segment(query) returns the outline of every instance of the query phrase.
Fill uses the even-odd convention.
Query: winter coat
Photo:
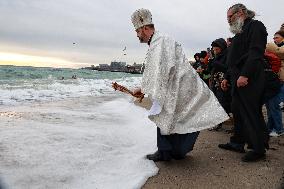
[[[230,80],[232,88],[232,92],[234,95],[235,90],[238,90],[236,85],[237,79],[241,76],[247,77],[249,83],[246,87],[250,88],[252,92],[257,91],[262,92],[263,88],[264,81],[264,53],[267,41],[267,32],[265,27],[262,22],[255,20],[247,18],[244,23],[242,32],[234,36],[227,58],[228,72],[227,70],[226,78]]]
[[[279,74],[279,76],[280,80],[284,82],[284,45],[280,47],[279,48],[276,44],[272,43],[268,43],[266,47],[266,50],[271,52],[277,55],[281,60],[281,67],[278,74]]]

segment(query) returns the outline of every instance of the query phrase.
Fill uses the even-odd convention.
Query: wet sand
[[[156,176],[149,178],[143,188],[144,189],[173,189],[171,188],[187,189],[191,188],[198,189],[251,189],[280,189],[284,188],[284,135],[276,138],[272,137],[270,141],[270,150],[268,150],[266,159],[258,162],[248,163],[242,162],[241,158],[244,154],[223,150],[217,147],[219,143],[225,143],[229,140],[230,134],[226,131],[232,128],[232,122],[228,122],[223,127],[221,131],[210,131],[206,130],[201,132],[192,152],[188,154],[187,158],[183,160],[167,162],[160,162],[156,163],[160,170]]]

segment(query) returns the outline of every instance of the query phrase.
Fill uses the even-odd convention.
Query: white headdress
[[[135,30],[143,26],[153,24],[152,20],[152,16],[151,12],[147,9],[142,9],[144,8],[140,9],[139,9],[134,12],[131,17],[132,22],[134,26]]]

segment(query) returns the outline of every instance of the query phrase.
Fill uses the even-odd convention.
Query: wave
[[[60,100],[68,98],[73,98],[83,96],[105,96],[114,95],[118,94],[116,93],[111,86],[112,82],[117,82],[129,88],[134,88],[140,85],[141,81],[141,77],[126,77],[111,79],[81,79],[83,78],[76,79],[60,80],[49,77],[49,79],[19,80],[15,80],[8,82],[4,82],[0,83],[0,105],[16,105],[37,102]]]
[[[32,67],[4,66],[0,66],[0,81],[3,81],[7,82],[16,80],[20,80],[49,79],[72,79],[72,76],[76,75],[76,78],[91,79],[111,79],[125,77],[132,77],[133,75],[128,73],[114,72],[108,72],[84,69],[59,68],[40,68]]]

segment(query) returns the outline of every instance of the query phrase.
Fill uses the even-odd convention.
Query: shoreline
[[[284,136],[276,137],[278,138],[272,137],[270,140],[270,150],[267,151],[267,155],[265,160],[256,162],[249,163],[241,162],[241,158],[244,154],[223,150],[218,148],[218,143],[226,143],[229,139],[230,134],[225,131],[232,128],[232,124],[225,124],[221,131],[211,131],[205,130],[201,132],[199,137],[192,152],[187,155],[186,159],[177,161],[175,160],[168,162],[159,162],[155,164],[159,167],[159,173],[153,177],[149,178],[142,188],[145,189],[169,189],[173,188],[186,189],[190,188],[203,189],[219,189],[224,188],[241,189],[245,188],[246,189],[284,189]]]
[[[0,141],[0,150],[3,154],[0,158],[3,167],[10,176],[16,180],[23,177],[21,182],[27,186],[35,183],[23,182],[29,174],[16,175],[15,170],[29,171],[37,167],[42,171],[41,176],[35,175],[43,186],[52,186],[52,182],[45,183],[43,175],[47,175],[56,180],[58,186],[66,186],[72,183],[71,177],[82,174],[73,170],[85,169],[92,172],[88,169],[96,158],[94,149],[100,147],[97,151],[106,154],[113,152],[111,146],[117,146],[118,141],[125,147],[116,152],[120,152],[124,149],[132,149],[121,153],[115,153],[116,160],[119,155],[127,154],[125,165],[127,168],[130,161],[136,163],[139,158],[139,167],[143,161],[148,166],[153,166],[156,172],[147,173],[145,179],[140,180],[139,188],[147,189],[198,188],[196,189],[244,188],[279,189],[284,187],[284,136],[271,138],[266,160],[252,163],[241,162],[242,154],[219,149],[217,144],[228,142],[230,135],[227,131],[232,128],[232,122],[226,121],[221,131],[202,130],[193,149],[184,160],[156,163],[146,160],[145,155],[150,152],[149,146],[155,147],[155,129],[150,121],[140,114],[145,111],[139,110],[132,116],[128,116],[122,119],[123,114],[131,114],[127,108],[120,113],[113,109],[117,107],[123,108],[119,102],[123,101],[127,106],[131,106],[131,98],[123,94],[114,96],[100,97],[83,97],[59,101],[36,103],[27,105],[2,108],[1,115],[3,137]],[[110,133],[118,127],[124,127],[132,134],[124,135],[124,140],[107,140],[109,134],[102,136],[106,133]],[[133,102],[139,106],[149,109],[151,102],[146,97],[142,103]],[[52,158],[44,160],[45,164],[55,156],[56,163],[51,161],[48,168],[39,163],[48,155]],[[45,172],[51,168],[63,170],[62,175],[55,175],[51,172]],[[19,160],[17,155],[12,160],[10,156],[14,153],[24,157]],[[133,145],[142,144],[134,151],[129,143]],[[71,160],[72,164],[64,164],[66,158]],[[88,175],[90,184],[93,179],[93,174]],[[136,152],[142,147],[146,147],[144,151]],[[92,125],[96,125],[99,130],[95,131]],[[45,155],[39,158],[38,151]],[[150,133],[143,133],[145,129],[149,129]],[[65,152],[59,150],[63,144]],[[57,152],[53,154],[45,154],[48,152]],[[105,140],[97,140],[99,136]],[[77,150],[84,153],[76,154]],[[85,162],[85,156],[90,158]],[[155,173],[154,177],[147,178]],[[35,138],[37,143],[32,142]],[[100,110],[105,110],[103,114]],[[34,145],[24,145],[29,143]],[[54,151],[54,147],[59,148]],[[112,128],[106,131],[108,127]],[[69,171],[65,173],[64,169]],[[16,166],[13,162],[17,162]],[[28,170],[26,166],[30,166]],[[137,167],[133,172],[137,171]]]

